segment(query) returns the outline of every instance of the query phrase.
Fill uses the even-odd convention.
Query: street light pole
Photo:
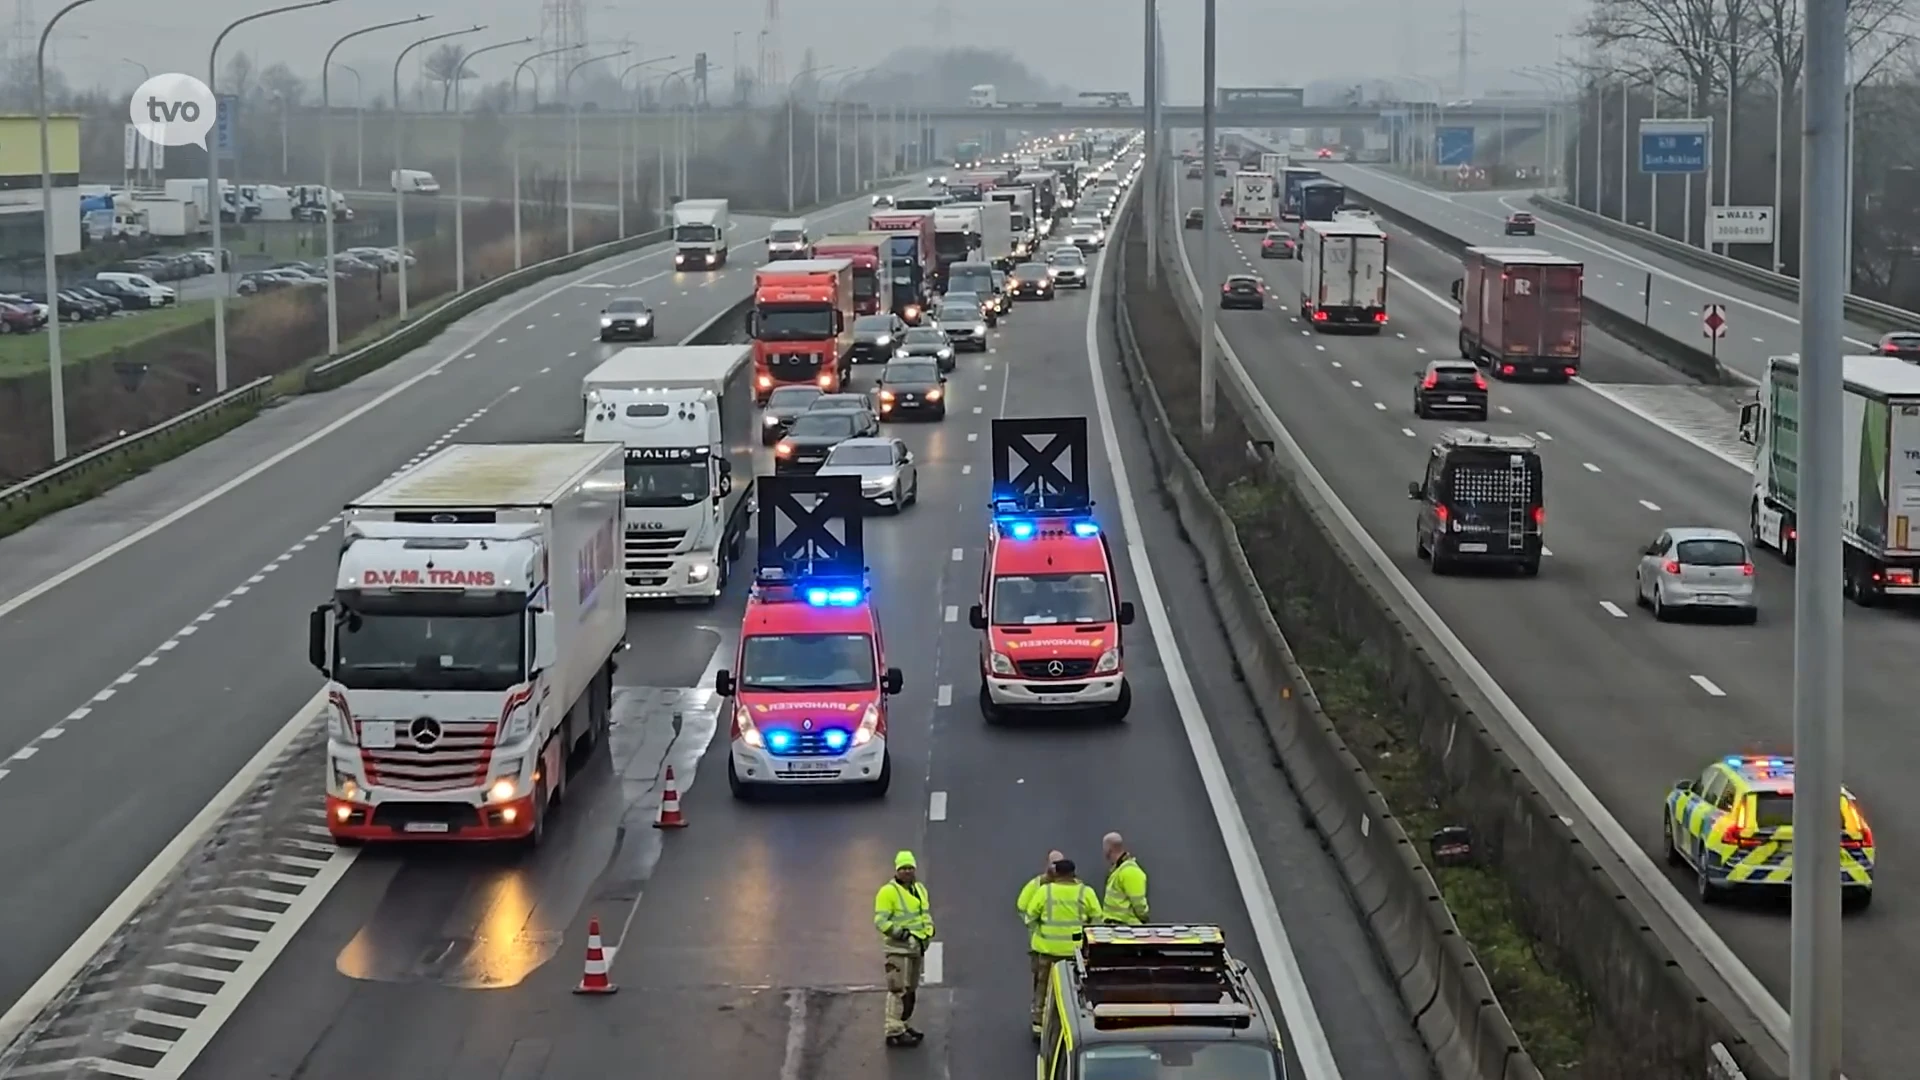
[[[365,191],[364,174],[364,134],[363,129],[364,107],[364,95],[363,84],[360,74],[355,68],[337,62],[333,65],[354,76],[356,85],[356,95],[354,108],[356,151],[356,190]]]
[[[688,197],[688,187],[689,161],[691,149],[691,119],[683,119],[680,108],[675,107],[672,116],[676,163],[675,172],[675,183],[679,196],[683,199]],[[677,70],[662,79],[662,98],[664,102],[666,83],[678,80],[687,99],[687,112],[692,113],[695,101],[692,86],[685,76],[696,69],[691,67]]]
[[[1213,275],[1214,234],[1219,228],[1215,187],[1217,159],[1215,101],[1217,94],[1216,0],[1205,0],[1203,20],[1203,91],[1202,100],[1204,159],[1203,201],[1209,221],[1203,231],[1201,250],[1202,268],[1197,276],[1196,297],[1200,309],[1202,326],[1200,387],[1201,423],[1203,434],[1212,435],[1216,423],[1218,303],[1209,301],[1209,289],[1200,286],[1201,281],[1211,283]]]
[[[565,200],[566,251],[570,254],[576,251],[574,182],[575,167],[580,157],[579,110],[571,95],[571,80],[578,71],[591,64],[627,55],[631,49],[622,49],[615,52],[587,58],[571,66],[563,81],[563,98],[569,113],[569,127],[570,137],[565,187]]]
[[[211,221],[211,243],[219,286],[214,293],[214,344],[217,393],[225,393],[229,388],[226,323],[226,301],[232,285],[229,262],[223,245],[221,211],[224,205],[219,178],[220,148],[216,128],[215,140],[208,147],[208,171],[207,200]],[[308,0],[304,2],[264,10],[245,16],[226,25],[215,38],[209,52],[207,86],[215,93],[217,125],[218,96],[216,86],[218,71],[218,51],[225,38],[240,26],[275,15],[333,4],[338,0]],[[54,282],[49,280],[50,298]]]
[[[787,106],[787,210],[790,215],[796,209],[795,178],[795,140],[794,133],[796,122],[795,100],[797,84],[803,78],[813,76],[817,82],[818,76],[833,69],[817,69],[813,67],[805,67],[791,78],[786,92]]]
[[[574,44],[537,53],[522,60],[515,68],[510,92],[509,129],[510,154],[512,161],[512,209],[514,264],[516,270],[523,266],[522,205],[519,129],[521,125],[518,119],[518,79],[533,61],[585,48],[583,44]],[[537,101],[538,69],[534,73]]]
[[[153,154],[151,145],[143,145],[147,141],[142,139],[135,142],[134,160],[124,176],[125,182],[130,186],[137,181],[148,187],[153,187]],[[142,71],[142,83],[152,77],[148,66],[139,61],[122,57],[121,62],[135,67]],[[144,181],[141,177],[142,169],[141,159],[144,155],[146,161]]]
[[[461,88],[468,65],[479,56],[492,51],[520,46],[533,42],[534,38],[526,37],[518,40],[490,45],[465,54],[460,60],[453,77],[453,95],[456,137],[454,151],[455,231],[455,293],[465,292],[464,199],[463,164],[465,127]]]
[[[339,329],[338,302],[335,260],[335,213],[336,197],[332,184],[333,145],[330,102],[330,70],[334,66],[333,55],[347,42],[355,38],[381,30],[417,23],[432,17],[422,14],[412,18],[373,25],[348,33],[335,41],[324,56],[322,68],[322,114],[325,130],[322,138],[323,154],[324,247],[325,253],[328,356],[339,354]],[[216,262],[223,258],[216,253]]]
[[[409,254],[406,244],[405,219],[404,146],[405,122],[402,110],[399,78],[401,66],[406,56],[423,45],[484,30],[486,25],[476,25],[465,30],[449,32],[420,39],[406,46],[396,57],[392,71],[393,135],[394,158],[392,184],[395,193],[398,308],[399,317],[404,321],[408,318],[409,308],[407,267]]]
[[[1157,118],[1158,88],[1156,76],[1158,0],[1144,0],[1144,44],[1143,91],[1145,110],[1144,150],[1146,166],[1144,172],[1144,215],[1148,253],[1145,263],[1146,278],[1149,289],[1157,288],[1158,268],[1158,227],[1161,210],[1159,202],[1159,175],[1162,164]]]
[[[48,41],[56,25],[63,17],[93,0],[72,0],[49,18],[40,35],[36,57],[36,84],[41,192],[43,263],[46,292],[49,304],[58,307],[58,271],[54,227],[53,182],[50,158],[49,117],[46,90],[45,52]],[[46,323],[49,337],[49,379],[52,408],[53,455],[56,463],[68,457],[68,439],[65,408],[63,358],[61,347],[60,320],[56,310]],[[217,240],[215,262],[220,262]]]
[[[623,240],[627,234],[626,206],[627,150],[627,129],[637,123],[638,108],[636,99],[635,116],[620,124],[619,175],[617,186],[617,235]],[[636,62],[623,69],[617,80],[624,98],[625,80],[633,72],[650,65],[674,59],[673,53]],[[633,148],[634,165],[633,176],[635,194],[639,189],[639,143],[636,131]]]
[[[667,168],[667,153],[664,147],[656,150],[657,181],[659,204],[659,218],[663,221],[667,220],[672,202],[669,192]],[[693,71],[694,67],[690,66],[664,73],[660,78],[655,101],[663,111],[665,107],[665,89],[669,81]],[[678,118],[676,114],[670,117],[670,132],[676,157],[678,153]],[[676,160],[675,179],[678,179],[678,165]]]

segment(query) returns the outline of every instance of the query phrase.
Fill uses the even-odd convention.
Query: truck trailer
[[[1920,598],[1920,367],[1892,355],[1857,355],[1841,358],[1844,385],[1842,466],[1843,588],[1845,595],[1865,607],[1890,599]],[[1742,408],[1740,438],[1756,448],[1749,519],[1754,545],[1776,551],[1791,563],[1797,550],[1797,475],[1800,446],[1800,357],[1772,357],[1758,400]]]
[[[1300,187],[1306,183],[1326,179],[1318,169],[1291,166],[1283,168],[1277,179],[1280,186],[1280,220],[1288,222],[1301,222]]]
[[[564,793],[577,752],[607,739],[615,656],[626,642],[626,606],[619,579],[624,454],[618,445],[568,444],[450,445],[345,506],[334,595],[309,613],[309,660],[326,679],[325,821],[338,844],[410,839],[517,840],[536,846],[544,838],[549,807]]]
[[[979,204],[955,204],[933,212],[935,256],[934,285],[936,291],[944,293],[946,289],[946,278],[949,268],[955,263],[970,259],[980,244],[982,224]]]
[[[756,404],[764,405],[774,390],[783,385],[812,385],[827,393],[837,393],[851,376],[854,311],[851,261],[842,257],[778,262],[756,271],[752,306],[747,316],[754,366],[753,394]]]
[[[1015,263],[1018,237],[1012,226],[1012,206],[1006,202],[991,200],[954,205],[951,210],[970,210],[975,216],[976,239],[974,246],[977,250],[975,258],[992,264],[996,269],[1007,270]],[[936,228],[938,225],[940,212],[936,212]]]
[[[1237,232],[1265,232],[1272,228],[1276,219],[1275,180],[1273,174],[1243,171],[1236,174],[1233,180],[1231,230]]]
[[[1319,332],[1338,325],[1377,334],[1387,322],[1387,238],[1377,225],[1365,220],[1344,219],[1336,221],[1306,223],[1302,226],[1299,257],[1303,271],[1299,313]]]
[[[1463,277],[1452,282],[1451,293],[1460,310],[1459,355],[1489,369],[1494,375],[1509,379],[1533,378],[1565,382],[1578,375],[1581,366],[1584,264],[1536,249],[1468,247],[1463,254]]]
[[[830,235],[814,241],[812,257],[820,259],[846,259],[851,263],[854,310],[856,315],[878,314],[888,309],[888,296],[893,278],[891,243],[895,234],[877,231]]]
[[[751,348],[745,344],[624,348],[583,378],[583,442],[620,444],[623,449],[625,486],[622,574],[626,599],[689,601],[712,605],[727,585],[747,528],[758,428],[752,405],[754,368]]]
[[[725,199],[686,199],[672,206],[674,261],[676,270],[718,269],[726,264],[729,251],[727,234],[730,227],[729,201]]]

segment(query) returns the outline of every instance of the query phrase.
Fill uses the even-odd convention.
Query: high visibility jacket
[[[1031,930],[1030,946],[1033,952],[1049,956],[1070,957],[1077,951],[1077,936],[1086,926],[1099,924],[1102,914],[1099,900],[1091,888],[1075,879],[1042,884],[1032,893],[1026,910],[1027,922]]]
[[[924,884],[917,882],[910,887],[891,879],[878,890],[875,901],[874,923],[883,939],[883,949],[888,952],[909,953],[919,952],[935,936],[929,895]],[[912,940],[902,941],[896,936],[903,933]]]
[[[1107,923],[1138,925],[1145,923],[1149,916],[1147,893],[1147,876],[1134,857],[1129,854],[1122,858],[1111,871],[1106,882],[1103,901],[1104,916]]]
[[[1022,886],[1016,902],[1016,912],[1025,920],[1027,909],[1032,899],[1038,890],[1047,883],[1049,875],[1045,874],[1035,876]]]

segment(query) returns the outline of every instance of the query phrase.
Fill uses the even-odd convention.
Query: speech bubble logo
[[[139,134],[151,142],[168,146],[197,146],[207,149],[206,138],[216,123],[217,103],[211,88],[200,80],[184,73],[164,73],[149,78],[138,87],[130,102],[129,118]]]

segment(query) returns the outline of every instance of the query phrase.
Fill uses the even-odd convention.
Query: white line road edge
[[[1192,684],[1145,543],[1100,360],[1099,325],[1103,281],[1110,259],[1102,256],[1093,271],[1085,333],[1087,366],[1092,380],[1101,436],[1113,476],[1130,561],[1139,584],[1139,597],[1225,847],[1255,936],[1306,1080],[1340,1080],[1341,1075],[1269,885],[1267,877]],[[1128,188],[1129,200],[1139,185]],[[1115,217],[1127,212],[1122,204]]]
[[[1365,553],[1414,614],[1465,672],[1600,836],[1607,847],[1648,894],[1783,1048],[1790,1044],[1790,1020],[1786,1010],[1665,875],[1491,675],[1387,555],[1338,496],[1262,396],[1224,333],[1215,333],[1227,375],[1237,381],[1249,400],[1256,404],[1263,423],[1361,551]],[[1204,296],[1182,239],[1175,239],[1183,270],[1202,312],[1206,310]],[[1418,290],[1434,297],[1426,288],[1410,282]]]

